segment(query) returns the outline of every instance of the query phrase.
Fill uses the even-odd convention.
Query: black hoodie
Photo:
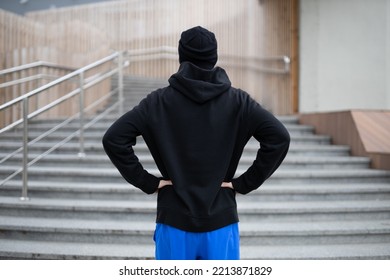
[[[219,67],[209,70],[202,69],[188,62],[182,62],[178,72],[169,78],[169,86],[152,92],[135,107],[116,121],[108,130],[102,139],[106,153],[125,179],[136,187],[149,194],[156,192],[160,179],[145,170],[134,153],[132,146],[136,145],[136,137],[142,135],[164,179],[172,181],[172,185],[166,186],[158,191],[157,214],[156,222],[170,225],[186,231],[201,232],[214,230],[238,221],[235,192],[246,194],[258,188],[280,165],[287,153],[290,139],[287,130],[273,115],[264,109],[245,92],[232,87],[228,77],[224,70]],[[252,136],[261,143],[255,160],[246,172],[234,178],[237,167],[245,145]],[[232,182],[234,189],[221,188],[221,182]]]

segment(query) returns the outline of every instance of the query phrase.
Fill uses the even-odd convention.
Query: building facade
[[[375,0],[371,1],[359,0],[300,0],[299,66],[300,70],[299,87],[299,112],[313,112],[336,111],[355,109],[390,110],[390,0]]]
[[[4,58],[11,51],[14,59],[17,48],[26,52],[26,45],[10,46],[11,42],[23,42],[25,37],[43,36],[41,29],[47,29],[58,37],[64,29],[74,30],[74,26],[80,26],[88,33],[80,35],[84,39],[88,37],[98,37],[92,34],[101,32],[99,40],[105,42],[113,49],[131,49],[165,47],[176,48],[178,34],[183,29],[197,23],[213,28],[220,39],[221,57],[221,66],[230,67],[233,79],[237,85],[252,92],[257,98],[278,113],[282,114],[324,112],[357,109],[390,110],[390,31],[390,0],[256,0],[196,1],[173,0],[151,1],[125,0],[121,1],[77,0],[50,1],[46,0],[23,0],[19,1],[3,0],[0,4],[1,9],[24,15],[26,20],[33,21],[39,30],[27,36],[23,35],[25,28],[20,28],[22,37],[11,40],[9,35],[3,33],[0,51]],[[289,74],[261,73],[254,70],[260,62],[256,58],[280,57],[286,56],[291,59]],[[51,48],[49,38],[38,40],[37,47]],[[66,49],[74,53],[80,49],[67,43]],[[177,66],[171,62],[166,62],[174,66],[162,68],[173,72]],[[87,3],[77,10],[68,7]],[[69,42],[77,42],[68,31]],[[18,29],[6,25],[4,31]],[[14,66],[8,63],[2,62],[3,67]],[[56,52],[61,52],[61,46],[56,46]],[[97,40],[90,39],[90,45]],[[25,60],[17,59],[18,64]],[[221,11],[215,12],[219,6]],[[168,74],[160,72],[164,77]]]

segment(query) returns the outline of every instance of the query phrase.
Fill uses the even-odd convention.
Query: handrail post
[[[284,70],[286,73],[290,72],[290,67],[291,61],[290,57],[286,56],[283,56],[284,65],[285,67],[284,66]]]
[[[79,86],[80,90],[79,99],[79,118],[80,122],[79,145],[79,151],[78,155],[81,159],[85,157],[84,138],[84,103],[85,99],[84,84],[84,71],[79,72]]]
[[[22,114],[23,112],[23,162],[22,181],[23,185],[22,186],[22,194],[20,198],[20,200],[25,201],[29,200],[28,195],[28,109],[28,104],[29,100],[28,98],[24,98],[22,103],[23,107]]]
[[[123,52],[119,52],[118,57],[118,90],[119,108],[119,115],[121,116],[123,115],[124,107],[123,100],[124,102],[123,89]]]

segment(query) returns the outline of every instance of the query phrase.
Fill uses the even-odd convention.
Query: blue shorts
[[[240,258],[239,245],[240,244],[238,222],[213,231],[205,232],[187,232],[168,225],[157,223],[154,235],[154,239],[156,247],[155,252],[155,256],[156,260],[237,260]]]

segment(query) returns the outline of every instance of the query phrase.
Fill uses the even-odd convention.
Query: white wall
[[[390,0],[300,0],[300,82],[299,86],[300,112],[312,112],[335,111],[351,109],[390,109],[390,11]]]

